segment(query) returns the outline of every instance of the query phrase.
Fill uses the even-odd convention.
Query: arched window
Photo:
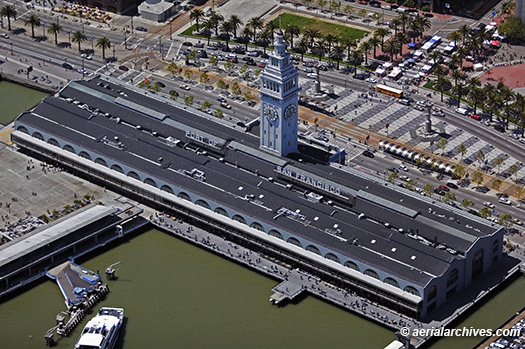
[[[124,172],[121,166],[117,165],[118,164],[113,164],[111,167],[111,169],[120,173],[124,173]]]
[[[74,149],[71,145],[65,145],[63,149],[69,152],[76,154],[75,150]]]
[[[272,229],[272,230],[269,231],[269,235],[276,237],[282,240],[283,240],[283,237],[281,233],[277,231]]]
[[[218,207],[213,211],[219,214],[224,216],[229,217],[229,216],[226,210],[221,207]]]
[[[190,196],[186,193],[184,192],[180,192],[177,196],[182,199],[189,201],[191,201],[191,200]]]
[[[374,278],[379,279],[379,275],[374,271],[370,269],[366,269],[363,273],[364,274],[370,276]]]
[[[150,178],[146,178],[144,182],[146,184],[154,187],[158,187],[157,186],[156,182],[152,179]]]
[[[102,165],[106,167],[107,167],[107,164],[105,160],[101,158],[97,158],[95,161],[95,163]]]
[[[235,221],[239,222],[243,224],[246,224],[246,220],[241,216],[239,215],[235,215],[231,218]]]
[[[169,193],[172,194],[174,193],[172,188],[171,187],[167,185],[163,185],[162,187],[161,185],[161,190]]]
[[[437,296],[437,286],[435,285],[433,285],[429,290],[427,298],[427,302],[431,301],[433,299]]]
[[[24,133],[29,134],[29,132],[26,127],[22,126],[20,126],[16,129],[19,131]]]
[[[40,140],[44,140],[43,135],[38,132],[34,132],[32,136],[33,137]]]
[[[264,228],[260,223],[256,222],[252,222],[249,226],[257,230],[265,232]]]
[[[287,241],[289,243],[297,246],[302,247],[302,245],[299,240],[295,239],[297,238],[290,237]]]
[[[55,146],[60,147],[59,143],[53,138],[49,138],[47,142],[49,144]]]
[[[395,287],[400,288],[400,286],[397,280],[394,279],[390,277],[386,277],[383,281],[385,283],[391,285]]]
[[[404,291],[417,296],[420,296],[420,294],[418,290],[412,286],[406,286],[404,289]]]
[[[448,276],[447,281],[447,287],[451,286],[453,284],[458,280],[459,274],[458,270],[459,269],[455,268],[453,269],[452,269]]]
[[[195,204],[205,208],[208,209],[210,209],[210,207],[208,203],[205,201],[200,199],[196,201]]]
[[[127,176],[135,179],[140,180],[140,178],[136,172],[132,171],[128,172]]]
[[[484,250],[482,249],[478,249],[480,250],[477,250],[474,256],[472,268],[472,278],[474,278],[482,274],[483,273],[484,259]]]
[[[339,263],[340,263],[340,261],[338,257],[332,253],[327,253],[325,256],[325,258],[336,262]]]
[[[320,255],[321,255],[321,254],[320,250],[316,247],[312,245],[308,245],[306,248],[306,250],[317,254]]]
[[[344,267],[345,266],[349,268],[353,269],[357,271],[361,271],[360,270],[359,266],[355,263],[351,261],[348,261],[344,263]]]
[[[84,158],[88,160],[92,160],[91,156],[86,152],[85,151],[81,151],[80,153],[79,151],[79,156],[82,158]]]

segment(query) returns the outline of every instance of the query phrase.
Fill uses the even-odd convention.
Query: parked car
[[[447,186],[443,185],[439,185],[439,186],[438,188],[445,191],[446,192],[448,192],[450,190]]]
[[[255,57],[259,56],[259,52],[257,51],[248,51],[247,54],[249,56]]]
[[[377,80],[371,77],[368,78],[367,77],[365,81],[371,83],[375,84],[376,82],[377,84]]]
[[[398,173],[400,171],[398,169],[394,167],[391,167],[387,169],[392,172]]]
[[[367,77],[363,74],[354,74],[353,77],[354,79],[365,80],[366,78]]]
[[[221,102],[222,103],[226,103],[226,99],[220,96],[218,98],[217,96],[217,101]]]
[[[495,205],[490,202],[486,201],[482,204],[485,206],[493,209],[495,208]]]
[[[179,87],[184,90],[188,90],[186,91],[190,90],[190,86],[189,88],[188,86],[184,84],[185,85],[180,85]]]
[[[437,188],[434,189],[434,193],[435,193],[441,196],[445,195],[445,191],[441,189]]]
[[[468,115],[468,110],[464,108],[458,108],[454,111],[457,113],[461,115],[465,115],[464,116]]]
[[[120,70],[127,71],[129,70],[129,68],[123,65],[120,65],[119,68]]]
[[[309,78],[316,79],[318,78],[318,74],[313,72],[312,73],[308,73],[307,75]]]
[[[364,150],[362,154],[367,157],[372,158],[376,157],[374,156],[376,155],[372,154],[374,153],[368,150]]]
[[[231,109],[231,105],[229,105],[229,104],[225,102],[221,102],[220,105],[220,106],[225,108],[227,109]]]
[[[402,163],[399,167],[404,171],[407,172],[409,171],[408,167],[403,164]]]
[[[455,184],[450,182],[446,184],[449,188],[456,189],[460,188]]]
[[[81,55],[81,59],[82,58],[89,60],[92,60],[92,56],[84,53],[82,53]]]
[[[204,43],[199,43],[201,42],[194,44],[193,46],[196,48],[204,48],[205,44],[204,46]]]
[[[165,88],[166,86],[165,84],[159,81],[156,81],[155,84],[156,85],[162,88]]]
[[[140,26],[139,26],[134,29],[138,31],[146,32],[148,31],[147,28]]]
[[[187,41],[186,41],[182,43],[182,45],[187,46],[193,46],[193,44],[191,42]]]
[[[506,205],[510,205],[512,204],[510,200],[506,198],[503,198],[503,197],[499,199],[498,202]]]
[[[440,110],[434,110],[432,113],[433,117],[434,116],[444,117],[445,115],[445,113],[441,110],[443,109],[438,109]]]

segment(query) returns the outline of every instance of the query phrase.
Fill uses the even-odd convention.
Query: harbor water
[[[0,104],[1,108],[0,113],[0,125],[7,125],[17,117],[22,112],[31,108],[47,95],[46,93],[32,89],[27,88],[20,85],[5,81],[0,81]]]
[[[126,320],[117,348],[293,348],[383,348],[395,338],[393,332],[351,313],[311,296],[307,296],[283,307],[272,306],[268,300],[272,289],[278,282],[155,229],[147,231],[76,262],[89,269],[103,273],[106,267],[118,261],[123,262],[116,269],[117,280],[109,281],[110,292],[79,325],[70,337],[54,336],[58,343],[57,348],[72,348],[82,328],[100,306],[124,307]],[[45,348],[45,342],[43,337],[47,330],[55,325],[55,316],[66,309],[63,297],[56,283],[48,279],[0,303],[0,348]],[[503,288],[456,327],[490,328],[494,329],[523,307],[523,293],[525,279],[521,277]],[[469,348],[481,341],[482,337],[460,338],[455,337],[443,339],[432,344],[432,348]],[[7,123],[36,102],[29,102],[8,113],[5,108],[0,111],[0,123]],[[25,90],[25,88],[0,82],[0,96],[12,88]]]

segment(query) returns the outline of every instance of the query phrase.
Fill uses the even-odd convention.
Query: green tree
[[[425,185],[422,189],[423,193],[427,194],[426,195],[426,196],[431,197],[434,189],[432,184],[425,184]]]
[[[47,30],[47,31],[49,34],[53,34],[55,39],[55,45],[58,45],[57,38],[57,36],[63,28],[62,27],[62,26],[55,22],[51,22],[49,26]]]
[[[443,97],[444,91],[446,91],[450,90],[451,86],[452,86],[450,81],[444,76],[438,76],[438,78],[435,84],[435,86],[441,94],[441,102],[443,102]]]
[[[463,158],[466,153],[467,153],[467,149],[465,145],[464,144],[460,144],[458,147],[457,151],[458,153],[461,157],[460,163],[461,162],[463,162]]]
[[[500,173],[500,169],[501,165],[505,164],[505,159],[500,157],[495,159],[492,162],[492,164],[498,168],[498,176]]]
[[[485,155],[483,151],[480,149],[476,155],[475,154],[476,159],[480,164],[480,168],[484,163],[485,159]]]
[[[101,48],[102,50],[102,58],[105,59],[105,50],[111,48],[111,44],[110,40],[106,37],[101,37],[103,38],[98,39],[96,45],[96,46]]]
[[[449,204],[457,199],[454,193],[450,192],[445,192],[445,193],[442,197],[442,202]]]
[[[484,179],[484,177],[482,173],[477,171],[472,175],[472,179],[471,179],[473,183],[475,183],[479,186],[480,186]]]
[[[255,96],[250,92],[252,91],[248,91],[243,94],[243,97],[249,102],[253,101],[255,98]]]
[[[168,72],[172,73],[172,77],[174,78],[175,76],[179,71],[179,67],[175,62],[171,62],[167,67]]]
[[[231,24],[232,32],[234,37],[236,38],[237,36],[237,30],[238,30],[240,26],[244,24],[240,16],[236,14],[232,14],[229,19],[228,22],[232,23]]]
[[[226,90],[228,85],[224,82],[225,81],[221,79],[219,80],[218,80],[216,84],[217,88],[221,89],[222,90]]]
[[[200,9],[197,8],[193,10],[190,13],[189,17],[191,21],[195,21],[196,23],[196,30],[199,31],[199,21],[205,18],[205,16],[204,12]]]
[[[186,79],[191,79],[193,74],[193,71],[189,69],[186,69],[183,74]]]
[[[502,180],[498,178],[497,178],[492,181],[492,185],[493,189],[499,192],[499,190],[502,184]]]
[[[388,177],[387,181],[393,184],[395,184],[397,179],[398,179],[398,174],[396,172],[392,172]]]
[[[211,22],[212,27],[215,33],[216,38],[219,34],[218,32],[219,30],[220,25],[224,22],[224,18],[223,15],[217,12],[213,12],[209,18],[208,21]]]
[[[384,41],[385,37],[387,37],[392,34],[391,33],[390,29],[387,27],[380,27],[374,32],[374,36],[378,37],[381,41],[381,46],[383,50]]]
[[[498,223],[507,229],[511,228],[513,224],[513,218],[509,213],[505,213],[501,215],[499,221],[498,219]]]
[[[208,101],[204,101],[201,105],[200,110],[204,112],[209,108],[212,106],[210,102]]]
[[[474,114],[476,114],[478,104],[482,105],[485,100],[485,94],[483,90],[483,89],[475,87],[471,88],[467,96],[468,100],[474,104]]]
[[[525,188],[522,186],[517,186],[515,189],[515,194],[519,201],[520,200],[521,202],[521,199],[525,193]]]
[[[516,180],[517,182],[517,173],[519,169],[519,168],[516,164],[512,164],[514,165],[511,165],[507,171],[508,172],[510,176],[512,176],[516,174],[515,182]]]
[[[242,93],[240,85],[236,82],[235,81],[232,85],[231,90],[232,93],[236,95],[241,95]]]
[[[298,37],[300,33],[300,28],[296,25],[291,24],[290,26],[289,24],[285,31],[285,37],[287,37],[290,41],[290,48],[293,49],[294,47],[293,43],[294,37]]]
[[[36,14],[32,14],[24,21],[25,26],[30,25],[31,27],[32,34],[32,38],[34,38],[34,27],[37,26],[37,27],[41,25],[41,23],[40,19]]]
[[[439,149],[442,149],[442,155],[444,155],[446,146],[448,145],[448,142],[446,138],[442,138],[436,143],[436,147]]]
[[[171,90],[169,93],[171,99],[175,100],[179,97],[179,93],[176,91],[175,90]]]
[[[415,185],[416,187],[417,183],[415,180],[411,179],[409,179],[409,181],[405,184],[405,188],[409,190],[414,191],[415,189]]]
[[[223,111],[220,109],[216,109],[214,112],[214,116],[221,119],[224,117]]]
[[[82,31],[78,30],[74,32],[71,37],[71,41],[75,43],[78,43],[78,47],[79,53],[81,50],[81,43],[87,40],[87,38],[85,34]]]
[[[211,56],[209,60],[209,62],[213,67],[217,67],[218,63],[219,62],[217,57],[215,56]]]
[[[207,87],[208,82],[209,84],[210,79],[207,73],[208,72],[204,72],[200,74],[199,81],[204,84],[205,84],[206,89]]]
[[[468,207],[473,207],[475,205],[474,201],[469,200],[465,198],[466,199],[463,199],[460,205],[461,206],[466,209],[470,208]]]
[[[186,105],[191,107],[193,105],[194,97],[195,96],[189,95],[185,97],[184,101]]]
[[[490,208],[486,207],[484,207],[478,211],[478,215],[481,217],[486,219],[487,218],[491,216],[492,216],[492,212]]]
[[[462,178],[465,176],[466,171],[464,167],[460,165],[457,165],[454,170],[452,174],[453,178],[461,179]]]
[[[12,17],[15,21],[16,19],[17,11],[13,5],[5,4],[0,10],[0,17],[6,17],[8,21],[8,31],[11,31],[11,19]]]
[[[264,28],[264,23],[262,19],[258,16],[257,16],[250,18],[247,23],[247,27],[248,25],[251,29],[253,34],[253,41],[256,42],[257,30],[262,30],[263,26]]]
[[[233,62],[229,61],[227,61],[224,65],[224,69],[228,72],[229,76],[231,74],[235,67],[235,64]]]

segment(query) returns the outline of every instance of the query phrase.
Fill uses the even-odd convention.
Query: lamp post
[[[159,35],[159,53],[162,54],[162,48],[161,35]]]
[[[133,15],[131,18],[131,32],[133,35]]]
[[[13,42],[10,42],[11,51],[11,55],[14,55],[13,50]]]
[[[92,36],[91,40],[92,52],[94,55],[94,38]]]
[[[172,40],[172,22],[170,22],[170,40]]]
[[[127,40],[126,31],[124,31],[124,40],[125,48],[127,51]]]

